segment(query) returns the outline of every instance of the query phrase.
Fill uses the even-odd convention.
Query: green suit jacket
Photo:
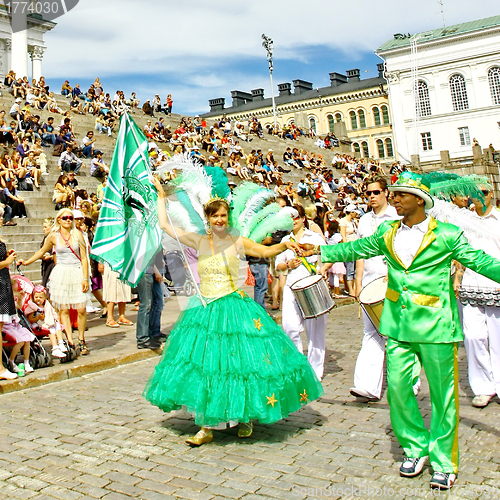
[[[422,243],[409,267],[405,266],[394,251],[394,240],[401,221],[388,221],[380,225],[374,235],[352,242],[321,247],[321,257],[323,262],[349,261],[369,258],[379,255],[384,255],[388,266],[388,288],[386,293],[380,327],[380,333],[400,341],[424,343],[448,343],[462,340],[463,336],[450,272],[452,259],[457,260],[465,266],[495,281],[500,283],[500,261],[490,256],[483,251],[473,249],[467,242],[460,229],[453,225],[436,221],[431,217],[428,230],[424,236]]]

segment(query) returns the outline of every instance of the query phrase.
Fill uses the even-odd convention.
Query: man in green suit
[[[458,469],[458,367],[457,356],[458,344],[463,338],[456,301],[450,275],[451,262],[454,258],[465,266],[500,283],[500,262],[482,251],[472,249],[457,226],[436,221],[424,211],[433,207],[429,186],[419,174],[404,172],[389,190],[393,193],[395,209],[404,220],[384,222],[372,236],[348,243],[321,247],[322,262],[350,261],[384,255],[388,266],[388,286],[379,331],[387,337],[387,361],[388,397],[392,427],[407,457],[400,466],[400,475],[410,478],[421,473],[428,457],[434,471],[430,484],[432,488],[449,489],[454,483]],[[412,386],[415,355],[420,359],[429,383],[432,410],[430,430],[426,430]]]

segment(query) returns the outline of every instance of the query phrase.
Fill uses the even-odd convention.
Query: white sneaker
[[[475,396],[472,400],[472,406],[479,408],[482,408],[487,406],[491,400],[493,398],[494,398],[495,394],[493,395],[479,395]]]
[[[424,456],[419,458],[405,458],[400,467],[400,475],[404,477],[414,477],[418,475],[422,472],[426,462],[429,457],[428,456]]]
[[[353,396],[360,398],[364,398],[368,400],[377,400],[381,399],[375,396],[374,396],[368,392],[363,389],[362,389],[354,387],[350,389],[350,394]]]
[[[54,357],[59,358],[63,358],[66,356],[62,351],[59,346],[55,346],[52,348],[51,355]]]
[[[25,360],[25,373],[30,373],[34,372],[34,368],[32,367],[31,366],[28,361],[27,363]]]
[[[45,176],[51,175],[47,172],[44,172],[40,175]]]
[[[63,353],[67,353],[68,351],[68,350],[63,340],[59,341],[58,346],[57,346]]]
[[[10,369],[11,371],[17,374],[19,370],[17,364],[16,366],[15,362],[9,359],[9,363]]]
[[[432,477],[430,483],[431,488],[442,490],[449,490],[453,485],[456,479],[456,475],[453,473],[434,472]]]
[[[17,373],[13,373],[8,370],[4,370],[4,372],[0,374],[0,380],[12,380],[18,378],[18,377]]]

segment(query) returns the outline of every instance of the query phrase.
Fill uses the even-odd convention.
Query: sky
[[[134,90],[142,102],[158,93],[164,103],[168,92],[174,97],[173,113],[194,114],[209,111],[208,100],[221,97],[226,98],[226,107],[231,106],[231,90],[249,91],[264,87],[266,97],[270,97],[271,89],[266,51],[262,46],[261,34],[265,34],[274,40],[274,88],[277,95],[277,84],[302,79],[313,83],[313,88],[329,86],[329,72],[345,73],[349,69],[360,69],[362,79],[377,76],[377,64],[382,61],[373,52],[396,33],[415,33],[443,27],[449,25],[500,15],[499,0],[480,0],[471,8],[470,0],[442,0],[443,16],[439,0],[350,0],[346,1],[332,0],[219,0],[212,2],[201,0],[166,1],[159,0],[80,0],[75,7],[56,20],[57,26],[44,36],[47,47],[43,61],[43,72],[51,87],[58,89],[66,78],[73,85],[78,82],[85,91],[98,76],[106,92],[124,91],[127,98]]]

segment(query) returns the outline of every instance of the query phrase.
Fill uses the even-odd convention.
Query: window
[[[336,113],[335,116],[335,121],[338,122],[342,122],[343,118],[342,119],[342,114],[340,113]]]
[[[365,114],[364,110],[359,110],[358,113],[359,122],[360,128],[365,128],[366,126],[366,121]]]
[[[388,124],[390,123],[388,107],[384,105],[384,106],[381,107],[383,118],[383,122],[384,124]]]
[[[365,141],[364,140],[361,144],[362,150],[362,156],[365,158],[369,157],[369,152],[368,143]]]
[[[378,107],[374,107],[372,111],[373,112],[374,124],[377,125],[381,125],[381,118],[380,111]]]
[[[385,141],[386,149],[388,158],[389,157],[393,157],[394,155],[392,141],[389,137]]]
[[[380,158],[384,158],[385,156],[384,144],[382,140],[380,139],[379,138],[376,142],[377,147],[378,151],[378,157]]]
[[[463,76],[458,74],[454,74],[456,75],[451,76],[449,81],[452,100],[453,110],[458,111],[469,109],[467,93],[465,80]]]
[[[418,116],[423,117],[431,115],[431,110],[429,96],[429,92],[428,87],[426,82],[422,81],[418,81],[417,90],[416,104],[416,108]]]
[[[334,132],[334,122],[335,124],[334,117],[332,115],[328,115],[328,120],[329,130],[330,132]]]
[[[424,151],[432,150],[432,143],[431,136],[430,132],[424,132],[426,133],[421,133],[422,142],[422,146]]]
[[[352,111],[349,114],[351,123],[351,127],[353,130],[358,128],[356,112]]]
[[[489,70],[488,74],[488,78],[490,90],[492,96],[493,104],[500,104],[500,67],[494,67]]]
[[[312,129],[315,133],[316,131],[316,119],[314,117],[310,117],[309,120],[309,125],[310,129]]]
[[[469,131],[468,127],[461,127],[459,128],[458,128],[461,146],[470,146],[471,144]]]
[[[353,151],[357,153],[360,153],[360,147],[358,143],[353,143]]]

